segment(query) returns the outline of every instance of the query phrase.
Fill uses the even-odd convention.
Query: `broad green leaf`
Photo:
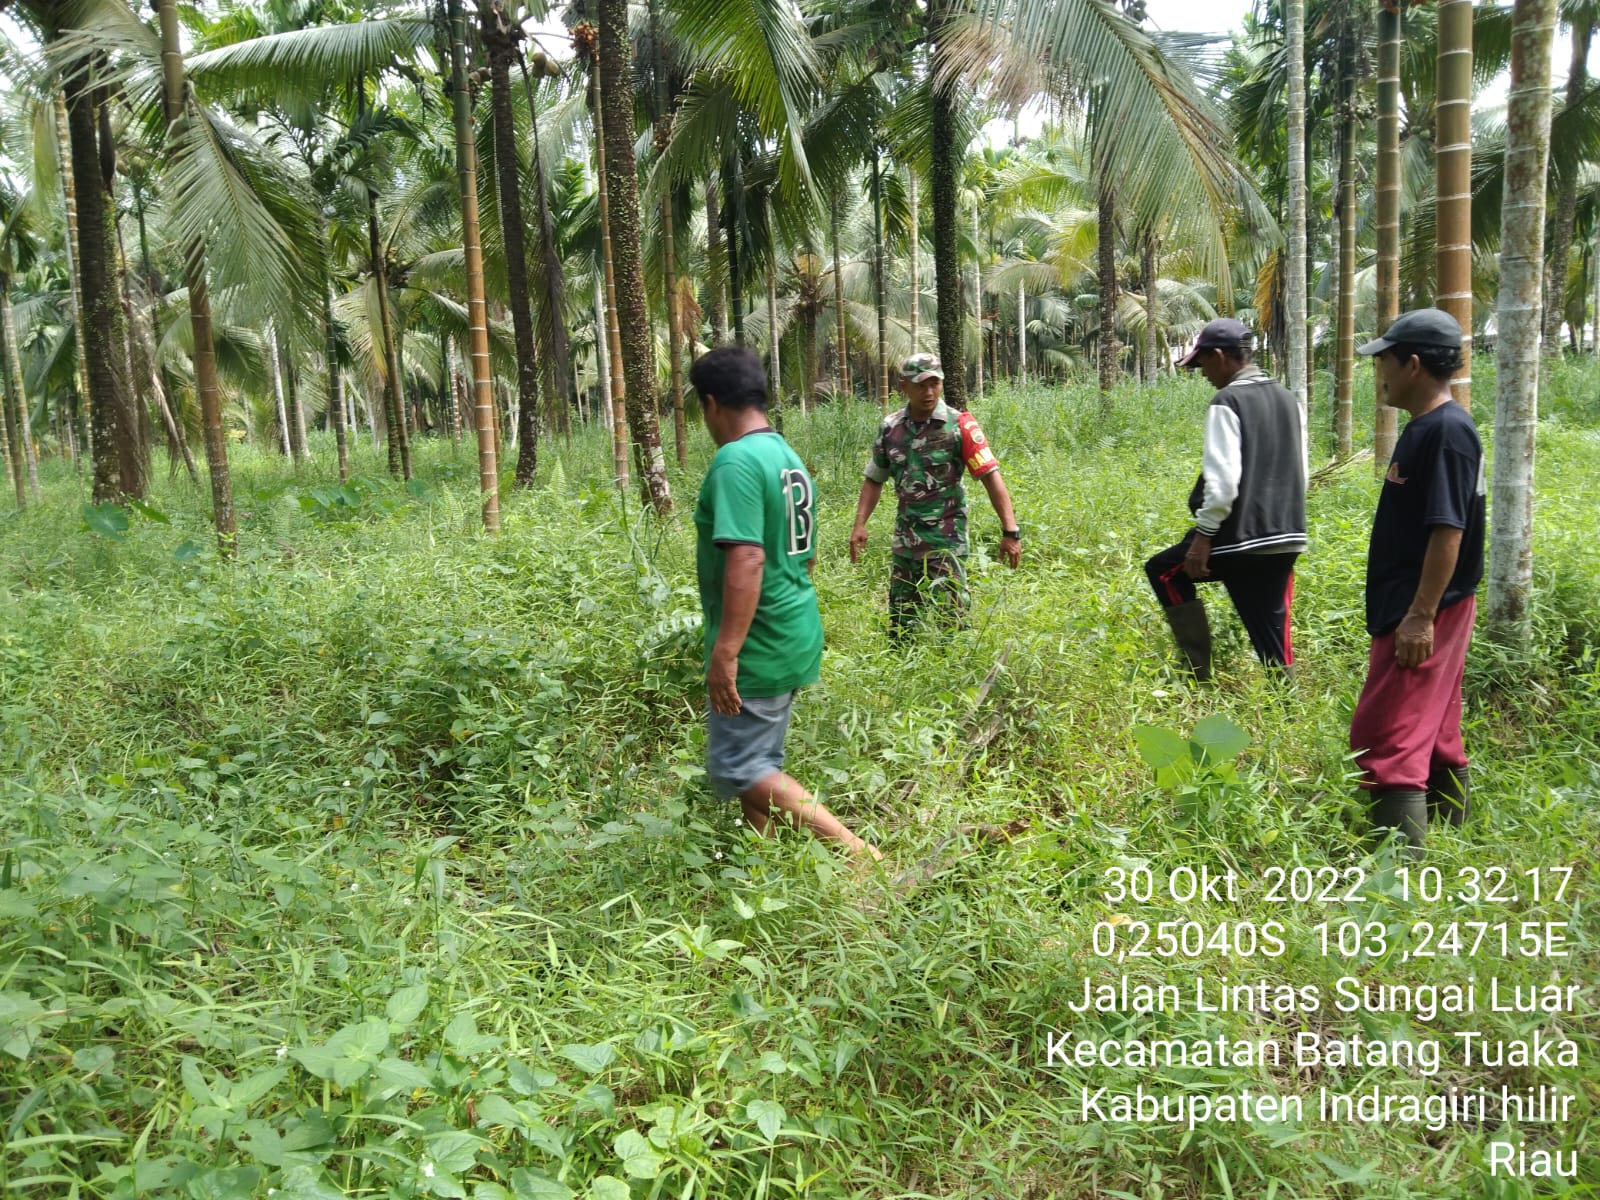
[[[622,1161],[625,1174],[630,1178],[649,1180],[659,1175],[664,1160],[646,1138],[635,1130],[626,1130],[613,1141],[613,1150]]]
[[[622,1180],[610,1175],[598,1175],[591,1180],[587,1194],[589,1200],[631,1200],[631,1191],[628,1184]]]
[[[746,1106],[747,1116],[756,1123],[757,1127],[769,1141],[775,1140],[782,1127],[787,1115],[782,1105],[775,1101],[759,1099],[750,1101]]]
[[[39,1033],[46,1011],[29,995],[19,992],[0,992],[0,1050],[19,1059],[26,1059]]]
[[[128,532],[130,525],[127,510],[114,503],[106,502],[97,505],[85,504],[82,509],[85,525],[91,532],[111,540],[121,541]]]
[[[371,726],[380,725],[389,723],[392,719],[388,712],[380,710],[375,710],[369,714],[366,720],[366,725]]]
[[[87,1075],[107,1072],[113,1064],[115,1053],[111,1046],[97,1045],[80,1049],[74,1052],[72,1059],[73,1068]]]
[[[403,1028],[413,1023],[420,1015],[426,1006],[429,996],[427,985],[414,985],[396,990],[390,997],[387,1003],[386,1010],[390,1022]]]
[[[253,1200],[262,1179],[263,1174],[259,1167],[245,1166],[241,1167],[216,1167],[203,1169],[188,1181],[185,1190],[187,1195],[197,1200]]]
[[[387,1020],[372,1019],[343,1027],[321,1046],[302,1047],[292,1052],[297,1061],[316,1077],[330,1080],[340,1087],[349,1087],[364,1076],[388,1046],[389,1030]]]
[[[487,1145],[483,1138],[469,1132],[452,1130],[430,1137],[427,1142],[428,1155],[439,1168],[454,1173],[465,1171],[474,1165],[478,1151]]]
[[[1168,768],[1190,756],[1188,741],[1171,731],[1157,727],[1141,725],[1133,728],[1133,734],[1143,761],[1149,766],[1157,770]]]
[[[535,1170],[528,1168],[519,1168],[512,1171],[510,1179],[513,1194],[516,1200],[569,1200],[576,1195],[571,1189]]]
[[[386,1057],[374,1067],[374,1075],[384,1088],[399,1091],[413,1092],[420,1089],[427,1090],[433,1086],[433,1080],[426,1069],[416,1063],[395,1057]]]
[[[188,562],[201,556],[204,552],[204,548],[193,540],[186,538],[174,549],[174,558],[179,562]]]
[[[165,525],[170,524],[170,519],[165,513],[151,505],[140,500],[130,497],[128,502],[132,507],[147,519],[157,523]]]
[[[1213,714],[1196,723],[1191,739],[1200,751],[1202,761],[1213,763],[1223,762],[1236,757],[1246,749],[1250,742],[1248,735],[1226,717],[1220,714]]]
[[[480,1033],[477,1028],[475,1015],[470,1012],[464,1012],[457,1015],[446,1027],[444,1032],[446,1042],[460,1056],[467,1057],[494,1049],[501,1044],[502,1039],[496,1035]]]
[[[616,1058],[616,1052],[611,1045],[604,1043],[591,1045],[577,1044],[568,1044],[561,1047],[559,1054],[588,1074],[596,1074],[606,1069]]]

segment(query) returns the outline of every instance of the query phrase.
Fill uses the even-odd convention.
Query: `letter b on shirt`
[[[781,472],[781,483],[785,498],[788,526],[788,554],[792,556],[808,554],[812,548],[814,528],[813,502],[814,496],[811,480],[803,469],[788,468]]]

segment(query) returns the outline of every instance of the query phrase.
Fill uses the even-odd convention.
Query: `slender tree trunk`
[[[1541,276],[1551,112],[1550,77],[1557,0],[1516,0],[1506,135],[1505,178],[1502,207],[1501,276],[1497,310],[1498,330],[1494,448],[1486,625],[1491,638],[1526,650],[1531,640],[1530,600],[1532,589],[1531,540],[1539,362]]]
[[[452,90],[457,176],[461,199],[471,365],[478,442],[483,525],[487,532],[496,533],[500,529],[498,467],[480,230],[476,161],[472,130],[471,100],[467,87],[465,56],[467,30],[462,0],[447,0],[451,32]]]
[[[668,332],[669,378],[673,415],[675,456],[679,468],[687,468],[687,433],[684,409],[682,366],[682,332],[680,323],[672,183],[668,179],[662,189],[660,212],[664,275],[663,286]],[[658,156],[666,147],[670,138],[672,119],[670,104],[667,57],[663,43],[656,0],[650,0],[648,7],[651,38],[654,48],[654,77],[657,119],[655,147]]]
[[[1559,357],[1561,352],[1559,339],[1569,274],[1571,247],[1574,235],[1578,180],[1574,171],[1562,183],[1558,192],[1546,278],[1543,318],[1543,353],[1550,357]],[[1575,111],[1581,104],[1588,88],[1587,63],[1593,31],[1593,14],[1586,8],[1578,13],[1571,25],[1571,55],[1565,91],[1564,111]]]
[[[1027,346],[1025,286],[1020,280],[1017,287],[1017,354],[1016,375],[1019,386],[1027,384]]]
[[[741,217],[743,213],[744,193],[742,174],[742,150],[736,147],[731,166],[731,185],[724,200],[724,219],[726,228],[731,322],[735,344],[742,346],[746,344],[744,324],[745,306],[743,291],[743,281],[748,265],[742,260],[748,257],[748,245],[743,245]]]
[[[282,362],[276,332],[269,329],[266,348],[269,360],[270,372],[276,411],[276,421],[281,453],[286,460],[297,465],[286,404],[282,376]]]
[[[834,300],[836,323],[836,370],[835,386],[839,393],[847,396],[852,394],[853,389],[850,377],[849,355],[840,252],[840,207],[839,194],[836,189],[830,196],[830,213]]]
[[[968,407],[964,333],[965,315],[960,264],[958,191],[967,147],[957,142],[959,95],[956,83],[942,81],[940,67],[941,49],[936,47],[931,93],[931,180],[934,234],[934,258],[939,355],[944,373],[944,397],[951,407],[962,411]],[[941,22],[945,4],[940,0]],[[913,239],[916,235],[916,222],[913,218]]]
[[[1595,224],[1595,240],[1591,252],[1591,274],[1593,278],[1593,331],[1591,345],[1591,352],[1596,358],[1600,358],[1600,219]]]
[[[1309,467],[1309,388],[1307,380],[1310,360],[1308,351],[1306,254],[1307,250],[1307,197],[1304,46],[1304,0],[1285,0],[1286,56],[1288,70],[1287,155],[1290,222],[1288,243],[1284,250],[1285,282],[1285,381],[1297,398],[1301,414],[1303,453]]]
[[[1376,230],[1376,331],[1381,334],[1399,316],[1400,186],[1400,63],[1402,39],[1402,6],[1398,1],[1392,9],[1386,4],[1379,4],[1378,31]],[[1398,434],[1398,410],[1388,404],[1386,394],[1376,396],[1374,435],[1374,472],[1381,479],[1386,473]]]
[[[626,327],[622,332],[622,370],[627,379],[627,422],[643,462],[643,489],[657,514],[672,512],[672,489],[667,481],[667,460],[661,452],[661,425],[656,414],[656,340],[646,297],[643,234],[638,207],[638,172],[634,160],[634,91],[632,87],[632,45],[627,34],[627,0],[600,0],[600,105],[605,113],[606,171],[611,177],[611,251],[616,257],[617,302],[626,315]]]
[[[13,370],[15,348],[10,338],[0,339],[0,354],[5,359],[1,364],[0,383],[3,387],[0,397],[3,419],[6,453],[15,490],[18,511],[26,510],[28,504],[27,469],[27,447],[20,428],[19,415],[26,405],[26,399],[14,381],[18,373]],[[0,274],[0,304],[4,310],[0,317],[9,327],[10,321],[9,275]]]
[[[15,413],[16,444],[22,452],[18,466],[25,477],[33,499],[38,500],[40,495],[36,456],[32,446],[31,420],[10,295],[10,274],[0,274],[0,349],[4,356],[5,382]],[[23,507],[21,485],[19,478],[19,508]]]
[[[808,302],[804,309],[802,329],[803,345],[803,377],[800,398],[801,415],[808,416],[810,403],[816,392],[819,369],[819,349],[817,331],[817,306]]]
[[[482,12],[481,36],[488,54],[493,134],[496,158],[497,190],[517,368],[518,454],[512,486],[531,487],[536,474],[538,445],[539,371],[535,346],[535,332],[527,273],[527,255],[510,72],[521,27],[506,27],[502,14],[492,8]]]
[[[614,473],[618,491],[627,492],[631,482],[625,403],[626,394],[617,307],[616,280],[610,214],[610,184],[602,103],[603,85],[598,52],[590,63],[590,88],[595,127],[595,151],[606,318],[606,360],[609,369],[608,392],[608,410],[612,421]]]
[[[327,375],[327,415],[335,433],[340,484],[348,482],[350,475],[349,452],[341,372],[339,368],[337,331],[332,308],[332,280],[323,288],[323,316],[325,332],[325,352]],[[327,246],[326,227],[322,243]]]
[[[909,329],[910,343],[914,353],[919,347],[920,321],[920,254],[919,201],[917,175],[914,166],[907,165],[907,176],[909,215],[909,274],[910,308]]]
[[[55,107],[59,172],[62,184],[66,231],[64,242],[65,262],[71,285],[70,290],[75,339],[77,387],[85,434],[85,446],[92,459],[93,451],[92,418],[88,374],[82,276],[79,268],[77,247],[79,235],[77,196],[70,145],[70,120],[63,90],[55,94]],[[66,440],[69,456],[75,459],[75,439],[70,437]],[[71,431],[76,421],[68,421],[67,429]]]
[[[1335,410],[1334,427],[1337,457],[1346,458],[1353,452],[1353,388],[1355,333],[1356,198],[1354,141],[1356,124],[1354,111],[1355,67],[1355,36],[1348,6],[1340,17],[1338,105],[1338,220],[1339,224],[1338,299],[1336,314]]]
[[[1145,298],[1145,332],[1144,345],[1145,381],[1147,385],[1154,383],[1158,377],[1159,367],[1158,338],[1160,314],[1160,303],[1158,286],[1159,268],[1159,243],[1154,231],[1147,231],[1141,246],[1141,272],[1144,276]]]
[[[974,274],[974,313],[977,332],[977,353],[975,359],[975,399],[981,403],[983,397],[985,344],[983,271],[978,210],[975,205],[973,212],[973,243],[975,251]]]
[[[1436,269],[1437,306],[1455,316],[1463,331],[1462,366],[1452,381],[1452,397],[1465,408],[1470,408],[1472,332],[1473,328],[1471,264],[1471,190],[1472,0],[1440,0],[1438,7],[1438,35],[1436,124],[1437,228]]]
[[[713,345],[721,345],[727,341],[728,333],[726,294],[728,267],[722,232],[723,219],[714,180],[708,177],[705,187],[705,203],[707,238],[707,273],[706,284],[709,316]]]
[[[81,282],[84,341],[78,346],[85,364],[94,475],[93,496],[94,502],[119,501],[125,496],[124,455],[119,453],[121,410],[125,407],[118,392],[126,385],[120,365],[122,340],[117,334],[122,313],[113,274],[100,152],[94,88],[86,62],[67,76],[66,85],[71,168],[76,194],[82,201],[77,216],[77,263]]]
[[[1119,380],[1121,347],[1117,339],[1115,325],[1117,305],[1115,191],[1111,181],[1102,180],[1098,192],[1098,267],[1100,298],[1099,387],[1102,410],[1110,410],[1111,394]]]
[[[782,384],[780,354],[780,341],[778,328],[776,274],[773,268],[769,266],[765,273],[766,277],[766,293],[769,339],[769,361],[771,376],[770,392],[774,403],[781,407],[782,401]]]
[[[882,410],[887,413],[889,404],[889,368],[887,344],[887,306],[886,301],[880,152],[875,140],[872,153],[871,197],[874,225],[874,280],[877,323],[878,394]]]
[[[556,430],[564,435],[570,432],[570,412],[573,399],[573,375],[566,317],[566,286],[549,203],[549,190],[542,159],[542,147],[537,125],[534,93],[526,61],[519,49],[518,57],[530,120],[530,138],[539,225],[538,258],[545,282],[545,294],[538,308],[539,330],[544,352],[542,357],[547,383],[547,405]]]
[[[608,423],[613,422],[617,408],[612,395],[612,371],[607,334],[607,316],[608,308],[605,302],[604,288],[597,273],[595,289],[596,335],[596,368],[603,409]],[[615,464],[619,472],[619,488],[626,488],[624,472],[628,469],[625,452],[619,462]],[[613,441],[614,455],[616,451],[615,437]]]
[[[370,266],[375,284],[379,311],[384,380],[385,414],[388,436],[389,472],[408,481],[412,476],[405,406],[388,289],[386,255],[383,248],[377,219],[375,198],[368,193],[367,216]]]

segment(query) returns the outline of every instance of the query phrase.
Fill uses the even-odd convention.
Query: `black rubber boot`
[[[1420,860],[1424,853],[1424,842],[1428,813],[1428,793],[1414,789],[1378,789],[1369,793],[1374,835],[1380,845],[1393,832],[1399,831],[1405,838],[1407,843],[1407,857]]]
[[[1469,768],[1464,766],[1459,768],[1436,767],[1430,774],[1428,782],[1427,801],[1430,817],[1446,821],[1454,827],[1461,827],[1470,814],[1470,793]]]
[[[1197,599],[1165,608],[1164,612],[1177,644],[1196,680],[1200,682],[1209,682],[1211,678],[1212,654],[1212,640],[1210,627],[1203,601]]]

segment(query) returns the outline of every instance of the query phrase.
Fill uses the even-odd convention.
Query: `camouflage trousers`
[[[945,627],[963,627],[970,602],[966,587],[966,568],[964,555],[931,554],[921,559],[897,554],[892,556],[889,596],[890,637],[898,638],[919,625],[925,607],[937,609],[936,620]]]

